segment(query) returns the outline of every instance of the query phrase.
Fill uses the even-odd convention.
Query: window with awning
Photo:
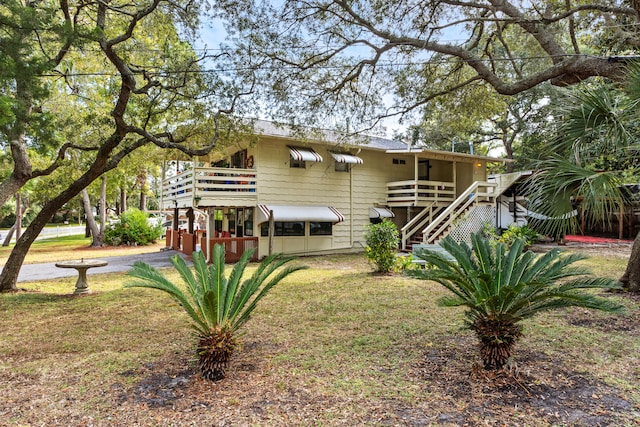
[[[269,205],[258,205],[257,213],[258,213],[256,220],[258,224],[269,221],[270,211],[273,211],[274,221],[283,222],[305,221],[322,222],[328,222],[335,223],[344,221],[345,217],[336,209],[330,206],[313,206]]]
[[[305,148],[288,146],[292,160],[301,161],[322,162],[323,160],[322,156],[314,151],[314,150],[310,148]]]
[[[338,153],[331,153],[332,157],[334,158],[336,162],[340,163],[355,164],[363,164],[363,160],[359,157],[354,155]]]
[[[393,211],[387,208],[381,207],[371,207],[369,213],[369,218],[371,219],[375,219],[390,218],[395,217],[395,215]]]

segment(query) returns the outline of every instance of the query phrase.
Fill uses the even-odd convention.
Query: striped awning
[[[357,164],[363,164],[363,160],[361,158],[354,155],[337,153],[331,153],[332,157],[334,158],[336,162],[340,163]]]
[[[257,211],[257,224],[269,221],[270,211],[273,211],[274,221],[280,221],[284,222],[291,221],[306,221],[329,222],[335,223],[344,221],[345,217],[336,209],[330,206],[307,206],[275,205],[267,205],[259,204]]]
[[[369,217],[370,219],[381,218],[390,218],[395,217],[395,216],[394,212],[389,209],[385,208],[377,207],[370,207],[370,213]]]
[[[294,147],[288,146],[291,157],[296,160],[301,161],[322,162],[323,160],[322,156],[317,153],[311,148],[306,148]]]

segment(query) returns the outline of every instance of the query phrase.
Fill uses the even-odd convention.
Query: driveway
[[[132,267],[134,262],[138,261],[142,261],[156,268],[171,267],[169,257],[176,255],[184,256],[180,252],[172,250],[163,251],[143,254],[99,258],[108,262],[108,266],[92,268],[87,271],[87,275],[129,271]],[[52,263],[28,264],[23,265],[18,276],[18,282],[45,280],[65,277],[78,276],[76,269],[62,268],[55,267],[55,262]]]

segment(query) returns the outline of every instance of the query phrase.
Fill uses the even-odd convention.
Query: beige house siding
[[[226,215],[233,208],[254,207],[253,236],[258,237],[258,256],[263,257],[269,253],[269,237],[261,237],[261,227],[256,222],[259,215],[255,205],[332,206],[344,216],[344,221],[334,224],[331,236],[310,236],[309,221],[305,221],[305,236],[273,236],[273,251],[302,255],[360,250],[364,249],[364,235],[370,222],[370,207],[387,205],[387,184],[395,182],[391,187],[395,195],[402,189],[420,188],[416,180],[454,182],[457,195],[464,192],[474,181],[486,181],[486,158],[432,150],[406,151],[402,149],[389,149],[390,143],[380,143],[344,150],[361,158],[364,164],[350,165],[350,172],[335,171],[336,162],[330,152],[339,152],[341,147],[328,143],[303,143],[275,133],[259,137],[255,144],[230,147],[223,155],[228,161],[238,149],[246,148],[246,158],[252,160],[244,165],[247,170],[231,169],[236,175],[218,167],[213,171],[200,171],[200,177],[210,173],[217,179],[197,181],[201,188],[194,206],[209,213],[209,228],[214,227],[213,208],[222,209]],[[394,223],[400,228],[424,209],[417,196],[394,204]],[[323,158],[322,162],[306,162],[306,168],[291,168],[289,146],[313,149]],[[219,154],[194,160],[203,162],[202,167],[214,167],[213,163],[221,158]],[[224,181],[226,176],[234,176],[228,187],[211,185],[210,181]],[[166,188],[173,188],[174,195],[180,187],[173,180]],[[229,230],[227,215],[223,219],[222,230]],[[175,200],[166,199],[170,209]],[[182,204],[183,195],[174,196]],[[397,181],[413,181],[407,183]]]
[[[352,165],[350,172],[335,172],[335,162],[327,146],[319,144],[299,144],[299,146],[311,148],[323,157],[323,162],[306,162],[306,169],[289,167],[290,156],[288,145],[297,145],[291,142],[265,138],[259,143],[254,156],[259,173],[257,191],[259,204],[323,206],[333,206],[345,216],[345,221],[333,225],[333,236],[309,236],[308,223],[306,223],[306,237],[274,237],[274,252],[285,251],[289,253],[307,253],[343,249],[361,249],[364,245],[364,234],[369,223],[369,208],[375,205],[384,205],[386,198],[386,183],[390,181],[414,179],[413,156],[391,156],[382,152],[361,150],[357,155],[363,159],[364,164]],[[268,238],[260,237],[260,256],[264,256],[268,251]],[[404,159],[406,164],[393,164],[393,158]]]

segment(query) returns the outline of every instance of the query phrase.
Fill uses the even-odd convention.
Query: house
[[[449,233],[456,233],[460,239],[495,218],[495,203],[501,189],[499,184],[487,182],[487,162],[503,161],[492,157],[408,147],[401,142],[374,137],[362,144],[348,146],[338,143],[339,135],[327,131],[317,140],[301,142],[289,129],[259,120],[255,126],[258,142],[234,145],[224,156],[192,159],[186,170],[172,172],[163,181],[162,208],[173,211],[174,219],[186,214],[189,224],[187,231],[180,231],[177,224],[167,229],[167,245],[190,254],[199,246],[207,254],[216,242],[225,244],[228,262],[236,260],[247,248],[257,248],[256,257],[261,258],[273,252],[304,255],[356,251],[363,250],[365,233],[370,223],[389,217],[401,229],[403,250],[410,250],[412,242],[433,243]],[[195,213],[200,213],[204,220],[199,231],[195,225]]]

